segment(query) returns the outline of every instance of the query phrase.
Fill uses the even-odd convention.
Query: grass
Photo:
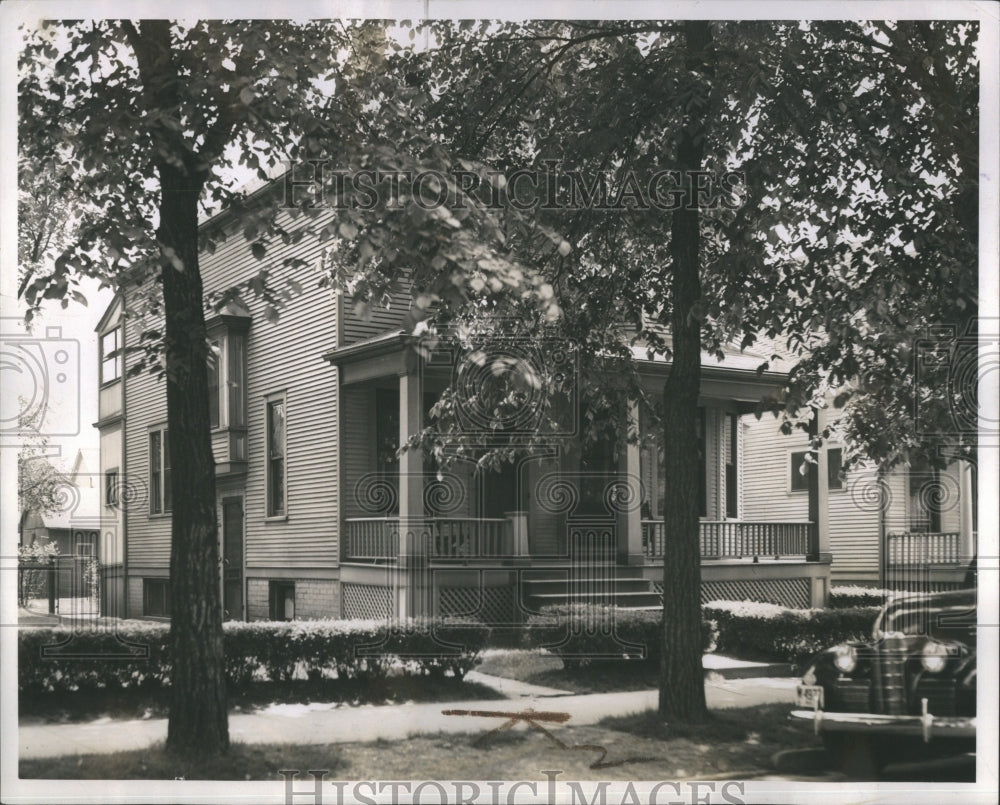
[[[494,733],[483,739],[483,732],[416,734],[397,741],[310,745],[234,744],[227,755],[214,759],[177,759],[166,754],[160,745],[147,750],[20,761],[21,778],[64,779],[166,779],[283,780],[280,769],[300,769],[300,780],[309,780],[305,769],[327,769],[330,778],[362,780],[463,779],[542,779],[542,769],[562,769],[562,779],[611,780],[648,779],[736,779],[770,772],[773,753],[785,749],[819,745],[809,728],[788,723],[785,704],[715,712],[706,723],[662,725],[653,712],[608,719],[595,726],[571,726],[551,729],[551,736],[521,727]]]
[[[435,701],[486,700],[503,698],[502,694],[484,685],[448,677],[428,677],[397,676],[375,681],[294,680],[282,683],[264,682],[255,684],[248,689],[229,693],[230,712],[250,712],[273,703],[339,702],[353,705]],[[87,721],[102,717],[118,719],[141,719],[166,717],[168,712],[168,691],[162,690],[115,689],[90,691],[33,698],[22,696],[19,705],[20,723],[69,723]]]

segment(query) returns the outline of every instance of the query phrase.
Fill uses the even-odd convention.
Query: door
[[[225,620],[243,620],[243,509],[241,497],[223,498],[222,546],[223,570],[222,588],[223,598],[223,616]]]

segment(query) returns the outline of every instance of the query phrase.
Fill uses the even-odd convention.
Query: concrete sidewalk
[[[510,686],[511,680],[503,680],[506,695],[516,695],[518,699],[350,707],[333,703],[277,704],[249,714],[231,714],[228,722],[233,742],[253,743],[314,744],[400,740],[417,733],[473,733],[486,731],[503,723],[499,717],[443,715],[444,710],[519,712],[527,710],[568,713],[570,726],[594,724],[606,716],[623,715],[657,707],[657,690],[579,695],[553,695],[552,689],[526,690],[534,686],[518,683],[517,694]],[[86,723],[21,726],[19,733],[20,758],[34,758],[143,749],[166,739],[167,723],[165,719],[118,721],[108,718]],[[794,704],[795,678],[724,679],[713,677],[705,681],[709,708],[743,707],[771,703]],[[547,728],[559,727],[546,723]]]

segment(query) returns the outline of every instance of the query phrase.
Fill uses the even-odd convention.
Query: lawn
[[[657,687],[659,669],[645,662],[620,660],[595,661],[583,666],[566,666],[558,656],[534,650],[489,651],[476,670],[483,673],[580,694],[653,689]]]
[[[706,723],[661,725],[654,713],[617,717],[593,726],[557,728],[546,734],[522,726],[492,734],[443,734],[409,736],[405,741],[292,746],[267,744],[234,745],[227,755],[218,759],[175,760],[158,747],[140,751],[20,761],[21,778],[69,779],[178,779],[282,780],[281,769],[302,769],[300,777],[307,780],[306,769],[327,769],[331,779],[409,780],[413,779],[544,780],[543,770],[561,770],[561,779],[617,780],[640,779],[739,779],[771,772],[771,755],[780,750],[818,745],[810,727],[789,723],[786,705],[768,705],[714,712]]]

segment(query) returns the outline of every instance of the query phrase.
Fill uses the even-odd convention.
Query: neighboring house
[[[940,472],[928,467],[898,467],[882,475],[874,465],[861,465],[841,474],[843,446],[835,441],[826,441],[811,472],[818,474],[820,539],[828,544],[832,555],[831,576],[832,583],[888,587],[944,589],[960,585],[976,552],[977,512],[975,472],[971,463],[957,460]],[[760,421],[750,415],[741,422],[747,453],[755,459],[745,466],[743,492],[746,517],[796,518],[808,515],[807,487],[808,475],[799,472],[810,439],[802,430],[788,436],[780,433],[780,421],[767,414]],[[820,411],[820,430],[835,421],[835,408]]]
[[[457,370],[445,348],[428,359],[416,357],[399,328],[409,297],[401,293],[367,319],[357,317],[349,298],[318,286],[314,265],[324,247],[306,238],[290,245],[270,244],[267,257],[277,267],[293,256],[300,267],[272,271],[272,281],[293,280],[303,289],[286,302],[277,321],[267,319],[261,300],[244,298],[206,321],[216,351],[210,372],[221,564],[219,581],[226,618],[242,619],[399,617],[425,613],[477,615],[493,622],[515,622],[543,603],[564,600],[607,600],[652,606],[662,581],[663,507],[670,505],[655,449],[546,450],[502,471],[476,476],[468,463],[439,474],[416,450],[394,457],[397,446],[422,428],[428,406]],[[761,358],[732,352],[723,363],[705,356],[701,398],[703,599],[748,598],[805,607],[826,602],[830,549],[805,512],[765,515],[752,508],[740,471],[752,463],[739,421],[785,376],[778,371],[756,372]],[[132,347],[150,321],[124,314],[120,298],[111,305],[97,328],[101,346],[100,422],[104,525],[109,550],[101,554],[108,583],[122,578],[123,613],[132,618],[169,616],[171,475],[164,382],[144,373],[128,378]],[[206,293],[222,291],[256,275],[261,265],[248,256],[238,218],[226,212],[214,218],[232,234],[200,258]],[[651,394],[660,395],[668,364],[635,350],[640,373]],[[526,360],[565,360],[535,343],[511,345]],[[291,234],[304,223],[283,212],[278,223]],[[469,427],[490,429],[470,413]]]
[[[78,450],[70,472],[57,472],[55,481],[60,508],[53,512],[22,510],[20,520],[20,539],[22,546],[53,541],[59,551],[56,566],[56,590],[58,598],[71,598],[91,595],[92,590],[85,581],[87,564],[99,555],[101,519],[99,509],[99,491],[92,474],[88,472],[83,452]],[[43,461],[48,459],[40,458],[34,460]]]

